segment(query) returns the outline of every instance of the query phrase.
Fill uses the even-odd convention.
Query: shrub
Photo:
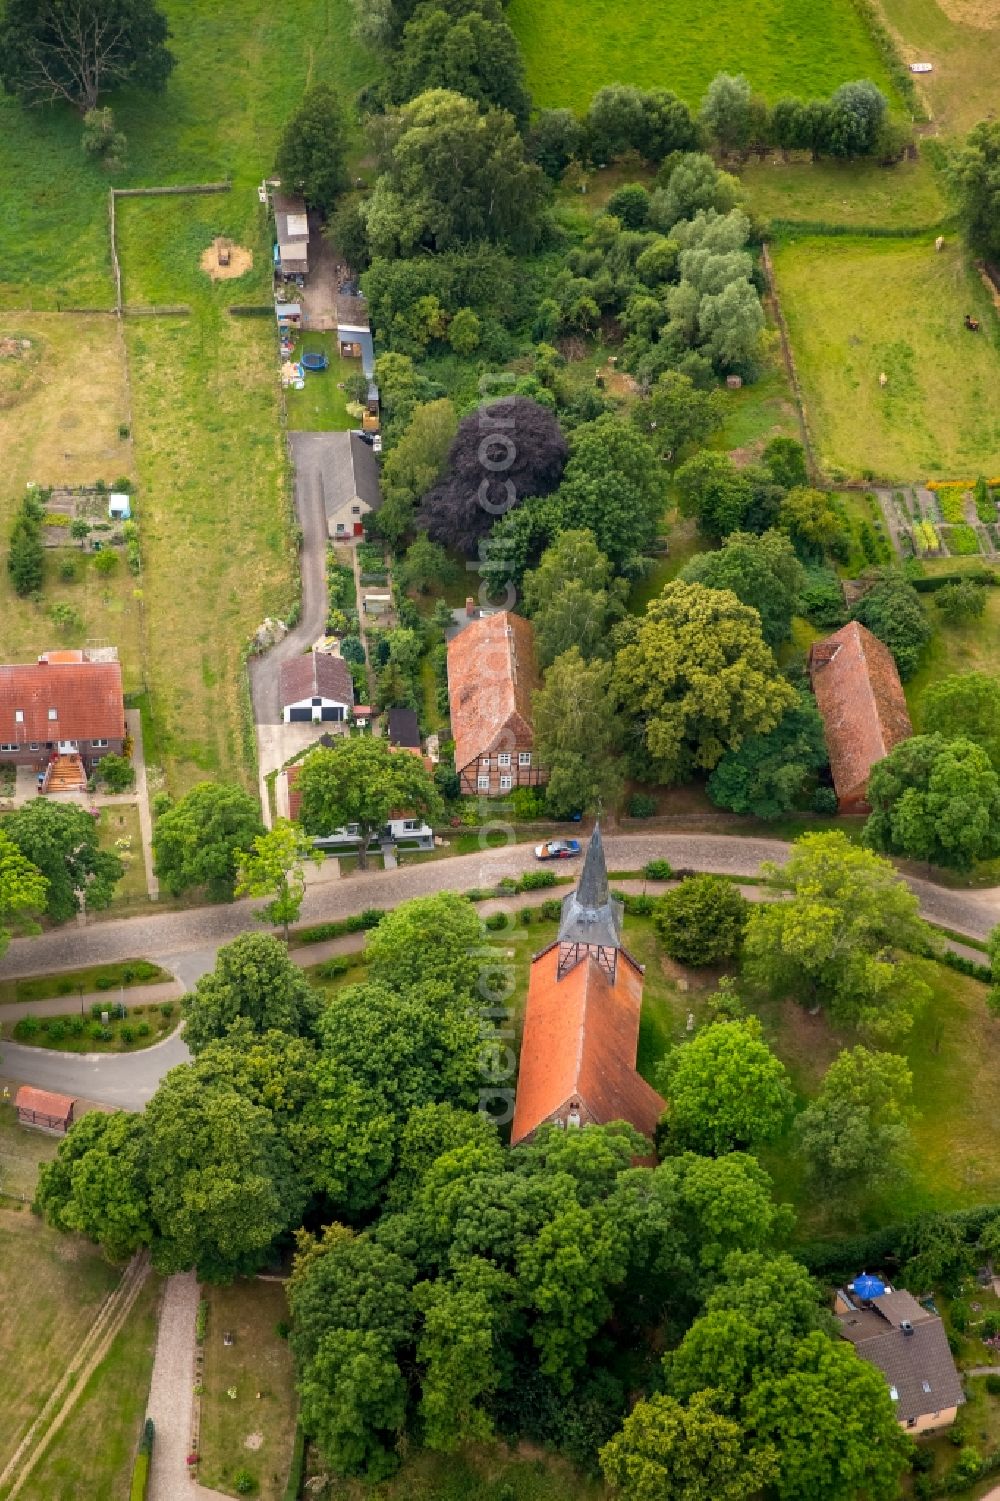
[[[656,814],[656,801],[654,797],[648,794],[637,793],[629,797],[627,804],[627,810],[628,816],[639,819],[649,818]]]
[[[817,814],[826,815],[833,815],[837,813],[839,804],[836,792],[831,786],[821,785],[815,788],[811,801],[812,810]]]
[[[511,804],[514,817],[519,820],[526,821],[536,820],[544,815],[545,809],[545,802],[544,795],[529,787],[522,787],[514,790],[511,796]]]
[[[103,549],[94,558],[93,567],[100,575],[109,576],[117,571],[119,562],[117,553],[110,549]]]
[[[967,1333],[971,1317],[971,1311],[967,1302],[957,1298],[952,1304],[950,1312],[952,1326],[959,1333]]]
[[[89,1031],[90,1037],[95,1041],[103,1041],[110,1040],[112,1033],[110,1028],[105,1026],[101,1021],[95,1021],[90,1024]]]
[[[197,1344],[203,1344],[207,1333],[208,1305],[207,1300],[200,1298],[196,1313],[196,1320],[195,1335]]]
[[[40,1030],[39,1020],[35,1016],[29,1015],[17,1021],[13,1030],[14,1037],[18,1040],[29,1041],[36,1036]]]
[[[169,1019],[173,1014],[174,1010],[174,1003],[169,1001],[167,1002],[161,1003],[159,1009],[162,1016]]]
[[[134,784],[135,770],[125,756],[112,753],[103,757],[99,762],[96,773],[97,777],[111,793],[123,793]]]
[[[64,1021],[59,1018],[53,1018],[50,1022],[48,1029],[49,1040],[56,1043],[62,1040],[66,1033],[66,1027]]]
[[[533,870],[525,873],[517,883],[517,890],[521,892],[544,889],[554,886],[557,878],[554,872],[547,870]]]
[[[79,567],[76,559],[69,557],[61,560],[59,564],[58,573],[60,580],[67,583],[76,581],[79,575]]]
[[[561,917],[562,904],[561,900],[557,898],[549,898],[542,902],[538,909],[540,920],[549,921],[556,921]]]
[[[151,1028],[148,1021],[144,1020],[137,1024],[136,1031],[136,1035],[141,1038],[145,1038],[149,1036],[151,1032]]]
[[[116,982],[114,977],[106,975],[99,975],[95,981],[95,988],[100,991],[107,991],[113,988]],[[95,1003],[99,1015],[101,1008],[99,1003]],[[92,1006],[92,1012],[96,1007]]]
[[[86,1025],[85,1019],[82,1015],[76,1014],[66,1018],[65,1024],[68,1034],[76,1039],[83,1035]]]
[[[517,920],[520,925],[526,927],[531,925],[534,920],[534,911],[530,906],[520,909],[517,915]]]
[[[995,1396],[1000,1395],[1000,1374],[994,1373],[989,1373],[985,1379],[985,1388],[988,1394]]]
[[[666,952],[678,962],[693,966],[709,965],[730,959],[740,948],[750,906],[734,885],[723,877],[711,875],[698,875],[686,879],[674,890],[661,897],[656,904],[654,921]]]
[[[255,1477],[247,1468],[242,1468],[234,1475],[234,1489],[237,1495],[252,1495],[257,1489],[257,1482]]]
[[[623,902],[626,915],[640,917],[647,917],[652,916],[656,908],[657,898],[649,894],[620,893],[620,898]]]
[[[495,912],[484,919],[484,925],[488,931],[501,931],[506,929],[508,925],[508,918],[506,913],[502,912]]]
[[[643,873],[646,878],[652,880],[670,880],[673,876],[673,870],[669,862],[664,858],[649,860],[643,868]]]
[[[125,1046],[131,1046],[135,1040],[135,1029],[130,1023],[126,1023],[121,1026],[120,1033],[121,1039]]]
[[[351,966],[349,958],[345,956],[336,956],[318,965],[315,973],[320,980],[333,980],[347,973]]]

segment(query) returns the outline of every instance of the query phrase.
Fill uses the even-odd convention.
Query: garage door
[[[322,708],[321,717],[324,722],[332,721],[341,722],[343,715],[343,710],[338,706],[328,706]]]
[[[312,718],[312,711],[310,707],[294,708],[290,709],[290,722],[310,722]]]

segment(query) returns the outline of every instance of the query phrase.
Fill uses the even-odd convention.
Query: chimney
[[[472,619],[476,618],[476,609],[474,597],[468,595],[465,605],[465,611],[467,618]]]
[[[912,1336],[914,1332],[913,1324],[909,1319],[900,1320],[900,1329],[905,1336]]]

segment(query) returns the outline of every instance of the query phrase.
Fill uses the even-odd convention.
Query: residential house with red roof
[[[41,790],[80,790],[98,761],[108,753],[122,754],[126,733],[121,665],[107,649],[93,654],[83,651],[60,651],[43,654],[32,664],[0,666],[0,763],[31,767],[44,777]]]
[[[448,643],[447,666],[451,727],[455,746],[455,765],[463,795],[504,796],[519,787],[543,785],[548,777],[535,755],[531,697],[540,685],[534,654],[533,629],[528,621],[508,610],[470,620]]]
[[[624,1120],[651,1138],[666,1102],[638,1073],[636,1066],[643,988],[643,969],[622,944],[622,904],[611,897],[599,824],[590,841],[579,886],[563,900],[558,937],[532,960],[519,1065],[511,1139],[512,1146],[527,1139],[545,1122],[568,1128]]]
[[[823,723],[833,782],[840,813],[870,813],[867,795],[870,769],[913,732],[898,671],[890,650],[860,623],[852,621],[830,636],[811,645],[808,663],[812,688]]]

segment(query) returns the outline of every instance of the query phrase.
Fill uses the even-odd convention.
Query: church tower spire
[[[623,911],[622,903],[610,897],[606,862],[599,820],[588,845],[579,887],[564,899],[558,936],[559,956],[557,975],[560,979],[588,955],[595,958],[613,980],[616,972],[618,950],[623,946],[621,938]]]

